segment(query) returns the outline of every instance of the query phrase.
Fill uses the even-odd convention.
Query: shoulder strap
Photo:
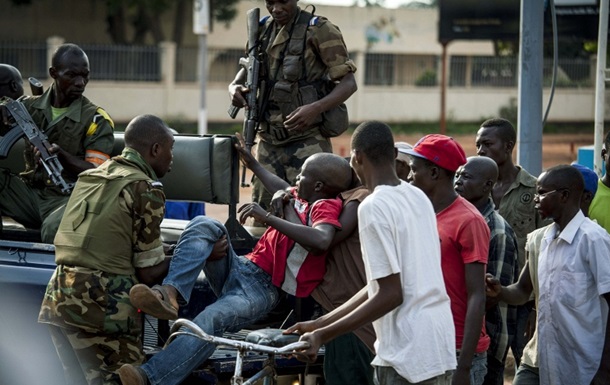
[[[302,57],[303,62],[302,63],[301,80],[307,78],[306,67],[304,60],[304,55],[307,37],[307,32],[310,25],[316,25],[311,23],[313,22],[315,17],[317,23],[317,18],[312,13],[302,10],[301,10],[295,23],[288,46],[288,51],[290,55]]]

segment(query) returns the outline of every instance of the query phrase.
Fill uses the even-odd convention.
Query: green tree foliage
[[[149,35],[155,43],[170,39],[180,45],[182,44],[184,27],[187,18],[191,15],[188,11],[193,5],[192,0],[93,0],[103,2],[106,7],[106,16],[107,32],[115,44],[144,44]],[[209,24],[212,28],[214,21],[229,24],[235,17],[237,13],[236,6],[240,0],[209,0],[211,20]],[[167,36],[162,27],[161,19],[172,13],[174,17],[171,36]],[[10,0],[15,6],[28,6],[38,0]],[[128,33],[130,25],[133,33]]]

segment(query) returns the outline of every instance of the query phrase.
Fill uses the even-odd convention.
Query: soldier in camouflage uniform
[[[116,371],[125,363],[141,364],[144,359],[141,338],[141,315],[130,302],[129,289],[140,281],[149,285],[159,281],[166,274],[169,263],[164,254],[160,234],[160,225],[164,215],[165,197],[161,184],[157,179],[170,170],[172,161],[173,135],[160,118],[150,115],[135,117],[125,130],[125,148],[122,153],[97,168],[85,171],[80,176],[68,203],[55,240],[57,267],[48,285],[39,316],[39,322],[49,324],[52,338],[63,365],[68,384],[120,384]]]
[[[108,159],[113,147],[114,140],[113,131],[114,123],[105,111],[88,100],[83,94],[89,79],[89,61],[82,49],[74,44],[64,44],[54,53],[49,73],[55,82],[43,95],[26,98],[22,100],[38,128],[47,135],[52,146],[50,152],[56,154],[64,169],[63,177],[68,182],[74,182],[81,171],[98,166]],[[36,155],[31,146],[26,146],[24,153],[26,168],[20,175],[11,174],[6,170],[0,170],[0,213],[14,219],[28,228],[41,229],[42,242],[52,243],[69,197],[51,182],[42,166],[38,163]]]
[[[259,95],[259,104],[261,108],[261,118],[256,149],[256,159],[268,170],[293,185],[305,160],[311,155],[320,152],[332,152],[331,141],[320,130],[321,125],[340,108],[345,109],[344,103],[357,89],[354,73],[356,68],[349,56],[340,30],[325,18],[313,15],[297,7],[298,0],[266,0],[266,7],[271,16],[262,19],[259,25],[261,48],[264,52],[261,75],[264,86]],[[228,88],[234,106],[246,107],[244,95],[249,90],[243,86],[247,72],[242,68]],[[266,191],[259,179],[253,178],[253,201],[268,209],[272,193]],[[342,120],[331,124],[340,124],[347,128],[347,112]]]

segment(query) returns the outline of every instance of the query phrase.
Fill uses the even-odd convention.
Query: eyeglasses
[[[534,194],[534,199],[538,199],[539,200],[544,198],[549,195],[559,191],[568,190],[565,188],[559,188],[561,189],[557,189],[546,192],[541,194],[537,193]]]

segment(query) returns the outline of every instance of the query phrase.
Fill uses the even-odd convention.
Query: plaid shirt
[[[506,221],[495,209],[491,197],[481,213],[487,222],[491,234],[488,259],[487,272],[495,276],[500,282],[502,286],[507,286],[517,281],[519,272],[517,257],[517,240],[514,231]],[[497,305],[488,309],[485,316],[487,332],[491,340],[488,355],[495,357],[499,361],[504,362],[509,347],[516,330],[516,307],[501,302]]]

